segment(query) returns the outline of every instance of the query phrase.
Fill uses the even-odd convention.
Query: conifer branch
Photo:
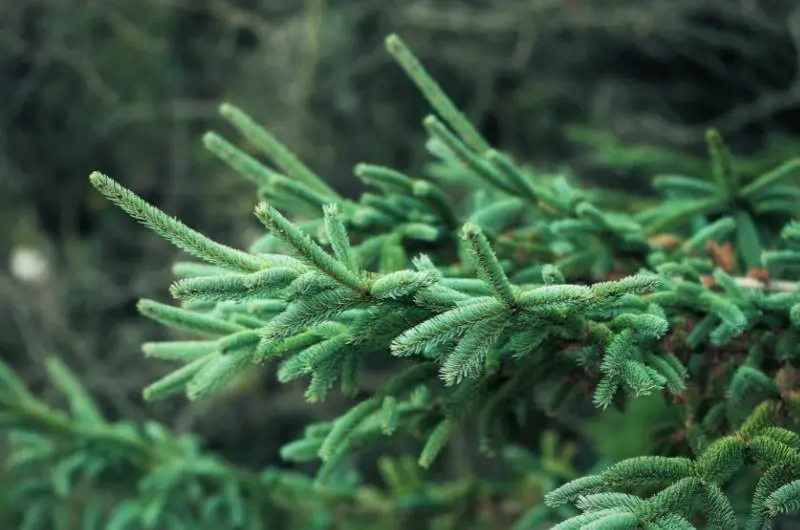
[[[482,280],[489,284],[497,297],[509,308],[515,307],[517,303],[510,283],[480,227],[471,223],[464,226],[463,236],[470,246],[471,251],[475,258],[477,269]]]
[[[262,223],[276,235],[291,245],[298,255],[306,259],[308,263],[342,284],[360,292],[364,287],[360,279],[355,273],[348,269],[346,265],[330,256],[307,236],[301,233],[293,224],[288,221],[272,206],[262,202],[256,209],[256,215]]]
[[[220,114],[224,117],[243,135],[272,159],[276,166],[288,175],[318,191],[326,196],[338,197],[337,193],[323,180],[307,167],[292,153],[268,132],[238,108],[229,103],[222,103],[219,108]]]
[[[242,521],[243,490],[262,500],[264,484],[333,508],[393,515],[405,501],[351,481],[347,472],[359,450],[374,451],[387,436],[419,439],[418,467],[427,468],[452,447],[457,429],[476,428],[477,448],[491,457],[508,456],[509,436],[532,411],[582,421],[588,403],[605,410],[646,395],[664,394],[664,403],[682,422],[662,448],[685,456],[648,455],[622,460],[598,471],[564,469],[544,442],[537,457],[549,459],[546,505],[533,507],[518,523],[545,522],[557,528],[693,528],[698,509],[705,525],[734,529],[743,516],[728,484],[745,466],[761,474],[751,500],[748,528],[762,528],[778,515],[800,510],[800,437],[785,420],[800,414],[795,364],[800,357],[800,291],[794,275],[800,262],[800,223],[795,220],[800,189],[788,180],[799,164],[793,160],[761,175],[745,175],[717,131],[706,135],[711,164],[707,176],[663,175],[652,182],[665,200],[636,213],[611,208],[601,195],[582,190],[565,177],[534,173],[488,145],[397,36],[387,38],[387,47],[438,114],[425,119],[437,183],[379,166],[360,164],[354,173],[374,190],[347,202],[241,110],[224,103],[220,112],[277,167],[276,172],[214,132],[203,137],[207,148],[260,189],[256,215],[270,232],[253,244],[251,254],[220,245],[175,221],[98,172],[91,182],[121,208],[182,249],[208,263],[176,263],[177,280],[170,289],[180,308],[145,299],[138,306],[146,317],[199,338],[144,344],[144,355],[181,364],[143,391],[148,401],[182,393],[193,400],[215,393],[252,361],[275,361],[280,383],[306,378],[305,397],[311,404],[324,400],[337,383],[345,396],[358,396],[358,402],[336,419],[310,425],[301,438],[283,447],[281,455],[292,462],[321,461],[315,480],[277,472],[270,477],[241,474],[204,458],[192,463],[190,476],[226,477],[232,481],[223,504]],[[49,436],[75,435],[77,424],[112,437],[111,430],[75,379],[54,363],[49,368],[58,387],[68,395],[72,416],[46,411],[16,377],[0,363],[0,423],[16,428],[28,421]],[[382,384],[362,383],[372,358],[389,361],[394,375]],[[151,442],[114,431],[130,457],[148,460]],[[415,475],[415,486],[451,499],[476,500],[468,492],[444,493]],[[135,503],[127,513],[152,512],[151,527],[168,511]],[[185,484],[161,468],[146,484]],[[384,464],[387,484],[403,489],[396,466]],[[445,191],[453,184],[467,199],[460,205]],[[185,452],[170,453],[177,467],[188,465]],[[567,503],[581,512],[564,512]]]
[[[243,272],[255,272],[267,264],[256,256],[222,245],[191,229],[179,221],[166,215],[108,177],[95,171],[90,177],[92,184],[106,197],[134,218],[147,226],[161,236],[186,252],[219,266]]]
[[[430,77],[420,62],[411,52],[399,36],[394,34],[387,37],[385,42],[388,50],[397,61],[409,77],[417,86],[431,105],[470,146],[473,150],[479,153],[484,153],[490,150],[489,145],[471,123],[456,107],[434,79]]]

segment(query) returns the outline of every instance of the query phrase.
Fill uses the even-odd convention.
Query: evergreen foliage
[[[485,502],[511,498],[524,506],[512,528],[606,529],[767,528],[775,518],[800,510],[800,438],[796,423],[800,402],[795,365],[800,349],[800,292],[791,279],[800,260],[799,188],[792,183],[800,158],[756,176],[741,173],[719,134],[707,133],[710,167],[707,175],[664,175],[653,180],[664,199],[655,206],[609,209],[562,176],[535,173],[491,146],[454,105],[397,36],[388,37],[387,47],[436,112],[424,120],[428,151],[437,159],[426,179],[377,165],[360,164],[354,174],[373,189],[355,201],[341,196],[241,110],[226,102],[219,112],[247,141],[254,154],[211,132],[204,139],[207,149],[258,187],[257,219],[268,231],[245,252],[213,241],[150,205],[107,176],[94,172],[91,184],[123,210],[201,262],[178,262],[170,292],[179,305],[141,300],[141,314],[192,338],[143,345],[145,356],[178,362],[180,367],[143,390],[149,401],[180,394],[196,400],[213,394],[253,363],[273,365],[282,384],[304,378],[309,402],[321,402],[336,387],[352,399],[352,407],[334,420],[308,425],[304,436],[281,449],[285,461],[319,463],[315,477],[288,470],[245,471],[201,451],[193,436],[177,436],[154,424],[140,426],[106,421],[69,370],[56,360],[48,364],[54,384],[68,397],[69,413],[52,409],[33,396],[12,372],[0,364],[0,418],[14,449],[7,467],[21,476],[13,497],[31,506],[25,528],[41,528],[47,519],[61,523],[80,513],[82,528],[373,528],[379,523],[401,528],[486,528]],[[682,417],[660,454],[577,468],[568,444],[548,429],[540,442],[514,440],[514,428],[538,410],[556,418],[593,409],[626,408],[633,399],[657,394]],[[450,483],[424,478],[456,436],[475,431],[481,451],[505,464],[504,478],[463,476]],[[358,473],[357,456],[411,441],[417,462],[404,457],[379,459],[382,486],[373,486]],[[365,391],[361,378],[371,361],[390,359],[392,374],[374,394]],[[101,496],[113,490],[128,496],[128,501],[109,508]]]

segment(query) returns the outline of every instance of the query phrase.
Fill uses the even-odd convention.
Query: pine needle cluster
[[[356,200],[344,198],[243,111],[225,102],[219,112],[247,142],[244,148],[214,132],[203,137],[207,149],[256,187],[259,201],[254,213],[267,232],[244,251],[213,241],[149,204],[108,176],[92,173],[91,184],[124,211],[198,260],[176,263],[170,292],[178,304],[141,300],[141,314],[192,338],[143,344],[145,356],[174,361],[178,368],[143,390],[148,401],[181,394],[193,400],[210,396],[255,362],[273,368],[280,383],[304,380],[308,402],[321,402],[336,388],[355,401],[341,417],[307,426],[304,436],[281,449],[284,461],[319,463],[315,477],[284,470],[243,471],[200,451],[195,438],[174,436],[159,426],[106,422],[68,369],[55,360],[49,366],[54,383],[69,397],[70,414],[50,408],[33,396],[12,372],[0,364],[0,419],[15,448],[8,467],[26,477],[13,494],[30,504],[28,528],[69,517],[64,498],[75,489],[102,491],[101,484],[129,489],[129,500],[112,508],[93,497],[82,505],[83,528],[275,528],[368,528],[379,517],[413,526],[419,510],[456,514],[441,525],[480,522],[475,504],[488,498],[523,498],[527,488],[546,492],[542,502],[529,502],[515,517],[514,528],[613,529],[767,528],[776,517],[800,510],[800,439],[796,424],[800,401],[796,368],[800,350],[800,291],[792,280],[800,260],[800,225],[795,221],[800,190],[791,180],[800,165],[798,158],[756,177],[742,174],[718,133],[707,133],[711,165],[707,175],[665,175],[652,181],[664,198],[655,207],[612,209],[563,175],[536,173],[490,145],[456,107],[397,36],[387,38],[387,47],[435,111],[423,121],[433,162],[422,177],[374,164],[359,164],[353,173],[371,189]],[[549,430],[537,453],[513,443],[508,434],[532,409],[555,415],[625,406],[628,401],[655,393],[680,410],[682,421],[665,453],[617,462],[581,477]],[[514,468],[513,481],[501,484],[468,476],[449,483],[427,481],[424,473],[463,429],[475,430],[482,451]],[[353,462],[360,452],[383,447],[396,438],[416,441],[416,460],[386,457],[379,462],[385,488],[363,483]],[[361,380],[368,362],[390,362],[391,374],[377,391],[367,395]],[[744,509],[729,496],[736,476],[758,476]]]

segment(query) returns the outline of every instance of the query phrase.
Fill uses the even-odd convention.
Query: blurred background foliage
[[[139,391],[165,368],[142,358],[138,345],[165,332],[137,316],[134,306],[139,297],[166,299],[173,248],[127,219],[88,187],[89,171],[101,170],[195,228],[231,244],[247,245],[256,233],[251,189],[202,150],[199,137],[206,129],[219,127],[216,104],[228,99],[252,114],[336,187],[351,195],[359,191],[351,169],[360,160],[417,172],[426,163],[420,122],[428,107],[382,47],[383,36],[399,32],[453,98],[495,144],[534,165],[547,169],[566,168],[596,187],[648,191],[648,178],[657,172],[696,173],[705,171],[704,128],[715,125],[742,159],[743,170],[757,172],[798,152],[800,128],[800,6],[790,0],[124,0],[5,0],[0,3],[0,268],[0,353],[45,395],[49,394],[41,362],[54,353],[75,370],[111,416],[138,421],[150,416],[179,430],[200,432],[207,446],[244,465],[259,467],[276,461],[278,447],[295,436],[310,417],[326,416],[337,401],[306,407],[300,386],[278,387],[270,373],[260,370],[223,398],[190,406],[178,401],[143,407]],[[635,443],[625,449],[609,442],[623,419],[584,427],[606,457],[619,458],[650,450]],[[663,421],[656,411],[642,409],[633,421]]]

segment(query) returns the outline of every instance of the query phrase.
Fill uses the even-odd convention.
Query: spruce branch
[[[352,271],[348,269],[346,265],[330,256],[318,245],[312,241],[309,237],[301,232],[272,206],[262,201],[256,209],[256,215],[263,224],[274,234],[282,239],[288,244],[311,265],[343,285],[360,292],[364,289],[361,279]]]
[[[635,523],[640,524],[657,517],[671,516],[683,519],[693,508],[690,500],[701,492],[705,502],[700,507],[711,523],[718,527],[731,528],[736,526],[737,517],[728,496],[721,488],[750,460],[770,470],[759,483],[754,494],[753,511],[748,526],[763,525],[768,518],[800,508],[792,499],[797,486],[795,482],[781,483],[779,477],[790,480],[794,473],[782,473],[791,467],[800,473],[799,439],[797,434],[782,428],[770,426],[766,414],[774,410],[774,401],[765,401],[751,413],[736,433],[721,438],[706,447],[696,459],[648,456],[629,459],[615,464],[598,475],[577,479],[562,486],[546,496],[546,501],[551,507],[572,501],[589,514],[604,510],[614,513],[633,515]],[[621,494],[601,493],[609,489],[630,488],[639,485],[665,488],[648,499]],[[581,524],[585,516],[577,516],[563,523]],[[587,501],[587,498],[602,500],[602,504]]]
[[[441,376],[446,385],[460,384],[465,378],[477,378],[483,370],[490,350],[503,332],[506,324],[500,318],[484,320],[465,333],[464,337],[460,340],[452,352],[447,355],[442,365]]]
[[[763,281],[756,278],[744,277],[735,277],[733,280],[737,286],[747,290],[781,293],[796,293],[800,287],[798,282],[776,279],[770,279],[767,281]],[[669,281],[677,285],[686,281],[683,277],[670,277]]]
[[[518,193],[516,188],[510,184],[504,176],[479,155],[472,151],[469,146],[461,140],[434,116],[429,116],[424,119],[423,124],[431,136],[441,142],[457,160],[461,162],[465,168],[469,170],[489,185],[503,191],[515,197]]]
[[[268,132],[237,107],[229,103],[222,103],[219,108],[220,114],[225,118],[244,136],[271,158],[275,165],[286,174],[326,196],[337,198],[338,194],[322,179],[307,167],[292,153]]]
[[[324,214],[325,226],[328,238],[337,259],[350,271],[357,272],[358,270],[351,252],[350,243],[348,239],[346,228],[339,214],[339,212],[335,204],[328,204],[323,208]]]
[[[185,391],[187,385],[207,366],[217,360],[220,356],[215,353],[208,353],[188,363],[147,386],[142,393],[145,400],[150,401],[160,400]]]
[[[196,440],[190,436],[177,436],[152,421],[140,426],[107,421],[101,417],[87,423],[87,407],[96,410],[96,404],[84,400],[86,395],[77,377],[56,359],[47,359],[54,378],[71,383],[60,387],[75,405],[75,399],[83,403],[68,414],[50,407],[31,395],[24,398],[0,389],[0,413],[6,426],[12,418],[15,431],[11,451],[4,472],[28,474],[30,478],[20,489],[9,483],[15,494],[33,505],[40,500],[35,496],[51,491],[53,495],[45,501],[53,508],[65,506],[79,510],[80,496],[88,490],[87,511],[97,510],[94,525],[84,524],[90,528],[114,528],[121,525],[164,526],[178,524],[204,528],[219,525],[229,528],[247,528],[244,521],[278,511],[277,515],[293,517],[300,523],[311,520],[314,512],[329,510],[368,520],[381,516],[400,517],[417,509],[404,503],[403,497],[366,486],[351,487],[312,481],[299,473],[277,468],[268,468],[260,472],[238,467],[210,453],[200,451]],[[104,493],[116,493],[114,509],[103,509]],[[11,376],[24,388],[20,379],[0,361],[0,373],[5,374],[4,385]],[[222,519],[209,509],[221,499],[225,508]],[[458,484],[431,485],[431,491],[445,493]],[[474,502],[471,488],[460,489],[463,503]],[[434,504],[428,507],[441,510],[449,504]],[[287,458],[298,454],[286,448]],[[320,436],[311,428],[309,435]]]
[[[445,419],[440,422],[431,433],[419,457],[419,465],[424,468],[429,468],[447,442],[453,431],[455,426],[453,421],[449,419]]]
[[[446,339],[466,330],[493,316],[498,316],[507,311],[503,304],[492,298],[478,301],[440,314],[403,333],[392,342],[392,353],[399,356],[403,356],[421,352],[429,345]]]
[[[191,401],[209,395],[229,382],[231,378],[235,375],[251,360],[255,344],[258,338],[256,334],[256,341],[252,341],[247,347],[241,347],[229,352],[222,352],[207,363],[186,383],[186,395]]]
[[[398,62],[408,76],[416,85],[431,105],[464,140],[475,152],[484,153],[490,149],[489,145],[466,117],[460,112],[434,79],[428,74],[420,62],[411,52],[399,36],[392,34],[386,38],[385,43],[389,52]]]
[[[442,189],[433,183],[420,179],[414,179],[394,169],[362,163],[356,166],[354,172],[364,183],[381,188],[385,193],[410,194],[427,202],[439,215],[445,225],[452,229],[457,228],[461,224],[451,202]]]
[[[525,175],[511,161],[511,160],[502,153],[493,149],[489,149],[485,154],[486,159],[501,171],[501,172],[514,187],[521,196],[531,202],[540,202],[539,194],[528,181]]]
[[[481,278],[490,285],[496,296],[509,308],[514,308],[517,304],[511,285],[488,241],[479,226],[469,223],[464,226],[463,236],[473,254],[478,272]]]
[[[216,341],[178,341],[150,342],[142,344],[142,350],[146,357],[172,361],[187,361],[199,358],[216,351]]]
[[[212,336],[223,336],[245,330],[243,326],[215,317],[160,303],[152,300],[142,299],[137,303],[137,309],[145,316],[164,325],[174,329]]]
[[[270,232],[253,244],[253,255],[216,244],[174,221],[103,175],[93,174],[92,183],[130,214],[208,264],[177,263],[171,293],[183,303],[177,308],[146,299],[138,304],[143,315],[175,329],[203,336],[199,339],[144,344],[145,356],[179,362],[181,366],[144,390],[147,400],[183,393],[191,400],[213,394],[251,361],[274,360],[281,384],[307,377],[305,400],[320,403],[339,382],[343,395],[359,399],[336,419],[309,426],[301,439],[284,446],[281,456],[294,462],[321,461],[315,480],[279,473],[264,481],[336,509],[395,515],[402,502],[440,507],[474,495],[434,488],[417,475],[447,451],[461,451],[456,429],[476,428],[476,449],[494,457],[507,454],[510,438],[531,414],[563,414],[562,423],[582,422],[589,403],[602,410],[650,394],[679,419],[657,452],[591,470],[568,470],[551,459],[546,476],[546,505],[533,508],[518,523],[563,521],[554,528],[691,528],[698,509],[707,525],[733,529],[742,517],[729,483],[744,467],[761,474],[752,496],[749,528],[763,528],[774,516],[799,509],[800,436],[787,425],[800,411],[795,364],[800,357],[800,291],[793,275],[800,260],[800,224],[792,222],[800,190],[788,180],[797,167],[794,161],[749,178],[715,131],[706,136],[712,166],[705,176],[662,175],[653,182],[665,200],[654,207],[649,201],[613,207],[604,194],[578,188],[568,175],[550,175],[519,166],[507,155],[490,147],[396,35],[386,45],[438,114],[425,119],[429,150],[438,160],[429,173],[438,184],[378,165],[356,165],[355,174],[372,188],[357,201],[345,201],[248,115],[226,103],[220,108],[224,116],[275,164],[276,172],[214,132],[204,136],[205,147],[260,188],[256,215]],[[421,496],[402,500],[353,485],[353,455],[378,450],[387,436],[419,441],[417,466],[403,471]],[[24,386],[0,367],[0,398],[24,404],[43,432],[58,433],[76,423],[101,421],[73,380],[51,367],[74,412],[72,418],[44,413]],[[372,359],[388,361],[394,375],[384,382],[373,382]],[[129,503],[126,513],[162,514],[158,495],[146,505]],[[227,471],[202,459],[190,476],[210,476]],[[187,471],[161,470],[140,489],[147,497],[150,485]],[[445,191],[452,184],[466,197],[461,205]],[[294,224],[274,207],[309,218]],[[640,156],[614,147],[612,155],[627,160]],[[238,500],[215,500],[240,515]],[[245,490],[249,481],[236,481],[226,492]],[[554,452],[542,442],[540,459]],[[563,512],[568,502],[582,512]]]
[[[267,187],[273,184],[274,180],[281,175],[271,170],[254,158],[235,146],[227,140],[218,134],[213,132],[207,132],[203,137],[203,144],[210,152],[222,160],[238,173],[259,187]]]
[[[671,226],[694,216],[710,214],[719,210],[725,205],[725,198],[722,196],[710,196],[712,197],[698,199],[678,205],[669,205],[669,209],[664,208],[665,212],[658,220],[651,223],[646,227],[646,235],[652,235],[658,233]]]
[[[800,167],[800,159],[794,159],[784,163],[753,181],[745,187],[741,189],[740,194],[742,197],[749,198],[766,189],[772,186],[795,173]]]
[[[740,177],[733,165],[733,158],[719,133],[715,130],[711,129],[706,132],[706,139],[711,160],[713,178],[724,191],[728,197],[734,196],[739,188],[739,181]]]
[[[106,197],[130,215],[179,248],[197,257],[215,265],[242,272],[255,272],[267,264],[256,256],[222,245],[191,229],[179,221],[166,215],[108,177],[98,172],[93,172],[90,177],[91,183]]]
[[[182,279],[172,284],[169,290],[173,297],[180,300],[199,300],[221,302],[267,298],[276,294],[286,288],[300,275],[300,271],[290,268],[278,266],[250,274],[222,274]]]
[[[689,177],[681,175],[660,175],[653,178],[652,183],[653,188],[668,195],[691,197],[700,197],[712,195],[718,192],[718,187],[715,183],[695,177]]]
[[[732,218],[728,216],[721,218],[714,222],[704,227],[684,242],[681,248],[687,255],[697,251],[703,246],[707,244],[709,240],[722,240],[725,236],[736,228],[736,221]]]

